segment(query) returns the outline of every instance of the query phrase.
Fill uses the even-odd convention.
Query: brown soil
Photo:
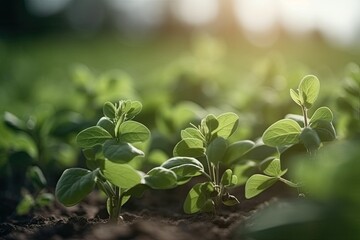
[[[234,233],[238,226],[261,205],[273,200],[274,196],[287,197],[294,194],[281,184],[277,185],[259,196],[249,200],[243,199],[244,188],[237,188],[234,194],[240,198],[240,204],[235,207],[221,209],[217,214],[201,214],[187,215],[182,212],[182,204],[188,190],[186,186],[171,190],[163,191],[149,191],[140,199],[131,199],[122,210],[123,223],[111,224],[107,222],[107,214],[104,208],[104,199],[96,192],[92,193],[85,201],[71,208],[66,208],[57,202],[51,207],[35,210],[27,216],[20,216],[13,215],[5,216],[1,213],[3,219],[0,223],[0,239],[57,239],[137,239],[141,240],[154,239],[164,240],[181,239],[190,240],[195,239],[216,240],[234,239]]]

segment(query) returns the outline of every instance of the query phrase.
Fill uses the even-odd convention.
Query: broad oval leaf
[[[144,179],[145,183],[145,184],[154,189],[169,189],[173,188],[177,186],[177,177],[175,173],[171,170],[163,167],[156,167],[152,169],[145,175]]]
[[[290,119],[283,119],[276,122],[269,127],[264,133],[262,137],[264,143],[269,146],[276,147],[288,145],[293,144],[295,144],[299,142],[299,136],[301,132],[301,128],[299,124],[295,121]]]
[[[108,160],[104,160],[102,168],[101,170],[105,178],[111,182],[113,184],[121,188],[128,189],[132,187],[133,187],[141,182],[141,177],[140,173],[131,166],[127,164],[121,164],[112,162]]]
[[[27,176],[30,180],[33,186],[35,186],[38,190],[42,189],[46,186],[47,182],[43,173],[39,167],[37,166],[31,166],[27,171]]]
[[[232,175],[232,170],[230,169],[226,169],[226,170],[223,174],[221,178],[221,179],[220,183],[224,186],[227,186],[231,184],[232,177],[233,173]]]
[[[142,142],[146,141],[150,136],[150,132],[148,128],[142,124],[134,121],[126,121],[121,124],[119,130],[119,135],[120,141],[129,142],[129,143]]]
[[[253,148],[254,148],[255,144],[253,141],[247,140],[241,140],[243,141],[238,141],[231,144],[227,147],[226,152],[224,158],[224,162],[230,164],[238,160]]]
[[[307,149],[311,152],[318,149],[320,147],[321,141],[316,131],[309,127],[307,127],[303,129],[300,135],[300,139],[301,141]]]
[[[188,180],[188,178],[200,175],[204,170],[204,168],[200,161],[194,158],[188,157],[176,157],[169,159],[162,164],[161,167],[172,170],[176,175],[178,180],[178,184],[182,184],[181,180]]]
[[[207,209],[207,206],[208,207],[206,203],[210,198],[211,193],[215,190],[214,189],[213,185],[209,182],[204,182],[206,183],[199,183],[193,186],[189,192],[184,202],[183,209],[186,214],[191,214],[196,213],[203,210],[204,208]]]
[[[203,141],[203,136],[202,136],[200,131],[194,128],[186,128],[186,129],[181,131],[181,137],[182,139],[191,138],[199,139],[199,140]]]
[[[336,139],[336,132],[334,127],[332,123],[327,121],[319,120],[318,120],[311,125],[312,129],[314,129],[318,135],[321,141],[325,142],[328,141],[332,141]]]
[[[102,144],[106,141],[110,139],[112,139],[112,135],[103,128],[99,126],[94,126],[86,129],[82,131],[78,134],[76,138],[77,144],[81,147],[86,148],[90,148],[98,144]]]
[[[320,107],[315,111],[310,120],[310,126],[313,122],[314,123],[319,120],[325,121],[332,122],[333,118],[333,114],[331,110],[327,107]]]
[[[96,125],[101,127],[111,134],[114,138],[115,136],[115,132],[114,130],[115,126],[113,122],[107,117],[102,117],[97,123]]]
[[[312,107],[318,96],[320,88],[320,83],[317,77],[313,75],[306,75],[301,81],[299,85],[299,96],[302,101],[302,104],[308,109]]]
[[[97,178],[98,170],[92,171],[92,172],[86,169],[78,168],[71,168],[64,171],[56,185],[55,194],[57,199],[64,205],[69,207],[75,205],[88,195],[94,188],[96,183]]]
[[[277,181],[277,178],[275,177],[266,176],[261,174],[254,174],[248,179],[245,185],[245,196],[248,200],[249,199],[256,196],[270,187]]]
[[[211,133],[213,134],[217,133],[217,136],[222,137],[226,139],[233,134],[236,130],[239,122],[239,117],[234,113],[230,112],[219,115],[217,118],[219,125],[217,129],[216,129]]]
[[[214,131],[219,125],[219,123],[215,116],[212,114],[208,114],[210,115],[207,115],[205,119],[205,123],[208,128],[210,133]]]
[[[203,143],[201,140],[194,138],[185,138],[178,142],[174,148],[173,153],[174,156],[178,156],[197,157],[204,156],[205,152],[205,148],[203,147]]]
[[[103,112],[104,116],[109,117],[107,118],[114,119],[116,116],[116,109],[113,103],[109,102],[105,102],[104,106],[103,107]]]
[[[207,147],[206,149],[206,153],[209,161],[215,163],[222,162],[223,159],[225,155],[227,148],[227,142],[224,138],[220,137],[218,137],[211,141],[210,143]]]
[[[263,172],[268,175],[274,177],[279,177],[285,174],[287,170],[283,171],[281,169],[281,163],[279,158],[271,158],[266,161],[263,162],[260,167]]]
[[[109,140],[107,141],[106,141],[103,147],[104,156],[109,160],[113,162],[120,163],[126,163],[133,159],[135,157],[140,156],[144,156],[144,153],[129,143],[125,142],[118,142],[115,140]]]
[[[142,106],[141,102],[137,101],[131,101],[131,106],[129,110],[128,110],[126,115],[126,119],[132,119],[141,112],[142,108]]]

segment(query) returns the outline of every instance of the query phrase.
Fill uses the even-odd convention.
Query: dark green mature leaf
[[[235,196],[227,194],[223,196],[222,199],[222,203],[227,206],[232,206],[236,205],[240,203],[238,199]]]
[[[115,130],[114,132],[115,127],[114,123],[107,117],[102,117],[97,123],[96,125],[102,127],[104,129],[114,137],[115,137]]]
[[[215,116],[212,114],[210,114],[206,116],[205,121],[206,126],[207,126],[210,133],[214,131],[219,125],[219,123]]]
[[[219,137],[222,137],[226,139],[233,134],[236,130],[239,122],[239,118],[235,113],[229,112],[230,113],[225,113],[218,116],[217,119],[219,126],[211,133],[213,134],[217,133],[218,138]]]
[[[98,170],[90,171],[86,169],[78,168],[71,168],[65,170],[57,183],[55,191],[56,198],[63,204],[66,206],[72,206],[80,202],[84,198],[94,189],[96,182],[97,178]]]
[[[316,131],[313,129],[309,127],[307,127],[303,129],[300,135],[300,140],[309,151],[313,151],[316,150],[320,147],[321,141]]]
[[[152,169],[144,176],[145,183],[149,186],[154,189],[169,189],[173,188],[177,186],[177,177],[175,173],[171,170],[163,167],[156,167]]]
[[[194,157],[198,157],[203,156],[205,152],[205,148],[203,147],[203,143],[201,140],[194,138],[186,138],[184,139],[183,139],[179,142],[177,144],[174,148],[173,153],[174,156],[181,156]]]
[[[259,174],[253,174],[248,180],[245,185],[245,196],[248,200],[249,199],[256,196],[270,187],[277,181],[277,178],[275,177],[270,177],[265,175]]]
[[[38,190],[42,189],[46,186],[47,182],[43,173],[39,167],[37,166],[32,166],[32,167],[28,169],[27,174],[32,183]]]
[[[241,140],[243,141],[238,141],[231,144],[227,147],[225,155],[223,159],[223,162],[226,163],[231,164],[238,160],[248,152],[255,146],[255,143],[249,140]]]
[[[94,126],[86,129],[82,131],[78,134],[76,138],[77,144],[81,147],[86,148],[90,148],[98,144],[102,144],[106,141],[112,138],[112,135],[103,128],[99,126]]]
[[[333,118],[333,115],[331,110],[327,107],[320,107],[315,111],[310,120],[310,126],[313,122],[314,123],[319,120],[325,121],[332,122]]]
[[[302,103],[307,109],[311,108],[318,96],[320,88],[320,83],[317,77],[313,75],[306,75],[301,81],[299,85],[299,96]]]
[[[164,162],[161,166],[161,167],[172,170],[176,175],[178,181],[178,185],[183,183],[182,180],[186,182],[189,178],[200,175],[204,170],[204,168],[200,161],[194,158],[188,157],[174,157]]]
[[[206,154],[207,156],[209,161],[215,163],[222,162],[223,159],[225,155],[227,148],[227,142],[224,138],[220,137],[216,137],[207,147],[206,150]]]
[[[141,177],[140,173],[131,166],[127,164],[121,164],[112,162],[108,160],[104,160],[102,168],[101,170],[105,178],[111,182],[113,184],[121,188],[128,189],[132,187],[133,187],[141,182]]]
[[[332,141],[336,139],[336,132],[332,123],[327,121],[319,120],[317,120],[317,121],[311,124],[312,129],[315,130],[319,137],[321,141],[325,142],[328,141]]]
[[[202,141],[204,140],[202,135],[200,131],[194,128],[186,128],[186,129],[181,131],[181,138],[184,139],[189,138],[193,138],[198,139]]]
[[[276,122],[269,127],[264,133],[262,137],[263,140],[265,144],[269,146],[276,147],[288,145],[298,143],[299,141],[299,136],[301,132],[301,128],[299,124],[295,121],[290,119],[283,119]]]
[[[206,182],[204,183],[199,183],[193,186],[189,192],[185,200],[183,207],[185,213],[190,214],[205,210],[206,211],[212,210],[215,209],[210,207],[211,203],[206,202],[210,199],[210,195],[215,191],[213,184],[210,182]]]
[[[135,147],[131,144],[126,142],[118,142],[115,140],[109,140],[107,141],[106,141],[103,147],[104,156],[109,160],[113,162],[120,163],[126,163],[138,156],[144,156],[144,153],[140,150]]]
[[[116,116],[116,109],[113,103],[109,102],[105,102],[104,106],[103,107],[103,112],[104,116],[109,117],[107,118],[114,119]]]

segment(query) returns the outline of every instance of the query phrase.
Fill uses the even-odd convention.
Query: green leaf
[[[136,186],[130,188],[125,191],[124,190],[123,196],[127,196],[132,197],[141,198],[146,190],[150,189],[151,188],[147,185],[143,183],[142,183],[135,185]]]
[[[127,164],[121,164],[112,162],[108,160],[105,160],[101,169],[103,174],[105,178],[111,182],[113,184],[121,188],[128,189],[132,187],[133,187],[141,182],[141,176],[139,172],[129,165]]]
[[[126,118],[128,120],[132,119],[141,112],[142,108],[142,106],[141,102],[137,101],[131,101],[131,106],[129,110],[127,111]]]
[[[213,131],[212,134],[218,133],[217,134],[218,137],[222,137],[226,139],[233,134],[236,130],[238,125],[239,119],[239,118],[235,113],[229,112],[230,113],[225,113],[218,116],[217,119],[219,123],[219,124],[218,128]]]
[[[121,124],[119,130],[119,135],[120,141],[129,142],[129,143],[142,142],[146,141],[150,136],[150,132],[148,128],[142,124],[134,121],[126,121]]]
[[[27,128],[25,123],[16,116],[13,114],[9,112],[5,112],[4,115],[4,121],[7,127],[8,127],[13,130],[18,131],[22,131],[27,132]]]
[[[321,141],[316,131],[309,127],[307,127],[303,129],[300,135],[300,139],[301,141],[308,150],[312,152],[312,151],[316,150],[320,147]]]
[[[315,130],[319,137],[321,141],[325,142],[328,141],[332,141],[336,139],[336,132],[332,123],[327,121],[319,120],[317,120],[317,121],[311,124],[312,129]]]
[[[152,169],[144,176],[145,183],[149,186],[154,189],[169,189],[173,188],[177,186],[177,177],[175,173],[171,170],[163,167],[156,167]]]
[[[194,128],[186,128],[186,129],[181,131],[181,138],[184,139],[189,138],[193,138],[198,139],[202,141],[204,140],[202,135],[200,131]]]
[[[231,144],[227,147],[223,162],[230,164],[231,164],[238,160],[248,152],[255,146],[255,143],[249,140],[241,140],[243,141],[238,141]]]
[[[169,159],[162,164],[161,167],[172,170],[176,175],[177,177],[178,185],[185,183],[189,178],[200,175],[204,170],[203,166],[200,161],[194,158],[186,157],[175,157]]]
[[[332,112],[329,108],[325,107],[320,107],[315,111],[310,120],[310,126],[313,122],[314,123],[319,120],[325,121],[332,122],[333,118],[333,116]]]
[[[16,213],[19,215],[24,215],[28,214],[33,207],[34,207],[35,203],[35,202],[33,198],[30,194],[25,194],[19,203],[16,208]]]
[[[135,147],[131,144],[126,142],[118,142],[115,140],[109,140],[107,141],[106,141],[103,147],[104,156],[109,160],[113,162],[120,163],[126,163],[133,159],[135,157],[140,156],[144,156],[144,153],[140,150]]]
[[[288,171],[286,170],[282,171],[281,168],[281,163],[279,158],[271,158],[266,161],[264,161],[261,165],[261,170],[266,174],[273,177],[279,177],[283,175]]]
[[[227,194],[225,195],[223,195],[222,199],[222,203],[227,206],[232,206],[236,205],[240,203],[238,199],[235,196]]]
[[[28,178],[30,179],[32,184],[39,190],[44,188],[45,187],[46,187],[47,182],[43,173],[39,167],[37,166],[32,166],[32,167],[28,169],[27,174]]]
[[[86,169],[78,168],[71,168],[64,171],[56,185],[55,193],[56,197],[60,202],[66,206],[72,206],[78,203],[84,198],[94,189],[97,179],[98,170],[90,171]]]
[[[231,169],[227,169],[223,174],[221,178],[221,182],[220,182],[223,186],[227,186],[231,185],[232,181],[232,175],[233,177],[232,171]]]
[[[295,121],[290,119],[283,119],[276,122],[269,127],[264,133],[262,137],[264,143],[269,146],[276,147],[288,145],[293,144],[295,144],[299,142],[299,136],[301,132],[301,128],[299,124]]]
[[[307,109],[311,108],[318,96],[320,88],[320,83],[317,77],[313,75],[306,75],[301,81],[299,85],[299,96],[302,103]]]
[[[109,117],[107,118],[114,119],[116,116],[116,109],[113,103],[109,102],[105,102],[104,106],[103,107],[103,112],[104,116]]]
[[[177,143],[178,144],[174,147],[173,154],[175,156],[181,156],[194,157],[198,157],[203,156],[205,152],[205,148],[203,147],[203,143],[201,140],[194,138],[186,138]]]
[[[260,174],[254,174],[248,179],[245,185],[245,196],[248,200],[249,199],[256,196],[273,185],[277,180],[277,178],[275,177],[271,177]]]
[[[102,127],[104,129],[114,137],[115,137],[115,130],[114,132],[115,127],[114,123],[107,117],[102,117],[97,123],[96,125]]]
[[[210,143],[207,147],[206,150],[206,154],[208,158],[209,161],[216,164],[217,163],[222,161],[225,155],[225,153],[227,149],[227,142],[224,138],[220,137],[218,137],[211,141]]]
[[[54,198],[53,194],[49,193],[42,193],[38,195],[35,200],[36,205],[37,205],[41,207],[49,206],[52,202],[53,204]]]
[[[212,114],[208,114],[210,115],[207,115],[205,119],[205,123],[208,128],[210,133],[212,133],[219,125],[219,123],[215,116]]]
[[[209,201],[210,196],[215,190],[214,191],[214,187],[211,182],[207,182],[203,183],[199,183],[193,186],[189,192],[185,200],[183,207],[185,213],[190,214],[196,213],[203,210],[209,210],[209,204],[211,205],[211,203],[206,203],[208,199]]]
[[[102,144],[107,140],[111,139],[112,137],[110,133],[108,132],[103,128],[99,126],[94,126],[86,129],[82,131],[78,134],[76,138],[77,144],[81,147],[85,148],[89,148],[94,146],[98,144]]]
[[[290,95],[294,102],[301,106],[301,101],[299,96],[298,93],[297,93],[292,89],[290,89]]]
[[[248,178],[252,175],[256,173],[258,168],[256,162],[247,160],[245,163],[235,165],[233,168],[233,174],[237,177],[237,181],[236,185],[241,185],[245,184]]]

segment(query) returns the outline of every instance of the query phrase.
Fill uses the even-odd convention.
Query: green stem
[[[208,158],[206,154],[205,157],[207,164],[209,174],[211,181],[214,181],[214,174],[211,167],[210,160],[209,162]]]
[[[308,119],[307,108],[305,106],[301,106],[304,119],[304,127],[308,127]]]

